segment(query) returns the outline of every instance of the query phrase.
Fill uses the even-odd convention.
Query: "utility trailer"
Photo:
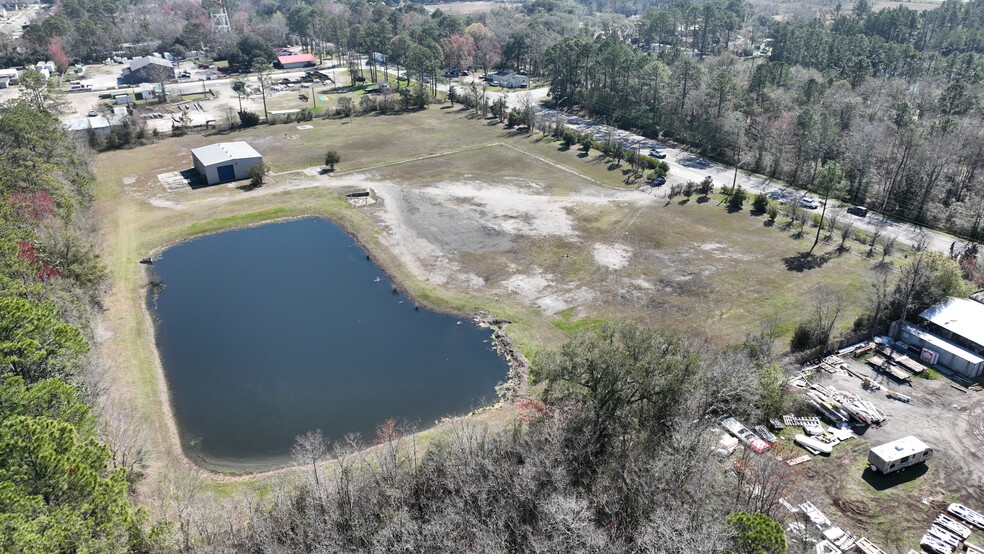
[[[868,455],[868,461],[872,470],[887,474],[924,462],[932,457],[934,451],[913,435],[901,439],[871,448]]]

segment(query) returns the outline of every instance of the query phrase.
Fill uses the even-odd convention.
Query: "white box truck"
[[[868,455],[868,461],[872,470],[887,474],[924,462],[932,457],[934,451],[925,445],[922,441],[912,435],[901,439],[871,448]]]

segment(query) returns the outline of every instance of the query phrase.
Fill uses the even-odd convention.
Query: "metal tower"
[[[230,31],[230,24],[228,15],[226,9],[224,0],[213,0],[210,10],[211,29],[213,33],[228,32]]]

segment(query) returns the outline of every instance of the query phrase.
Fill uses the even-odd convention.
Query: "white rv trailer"
[[[980,529],[984,530],[984,515],[965,506],[957,503],[951,503],[948,508],[948,512],[959,517],[965,521],[972,524]]]
[[[868,461],[873,471],[879,471],[885,474],[894,472],[916,464],[924,462],[932,457],[934,451],[925,445],[922,441],[912,435],[869,449]]]
[[[939,514],[934,523],[965,540],[971,535],[971,529],[965,526],[944,514]]]

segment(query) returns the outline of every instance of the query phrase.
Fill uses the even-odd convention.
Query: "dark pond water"
[[[328,439],[338,439],[357,432],[368,442],[374,439],[376,427],[389,418],[427,426],[443,416],[461,414],[495,399],[494,385],[506,379],[507,364],[493,349],[489,331],[464,320],[420,309],[401,294],[393,294],[393,284],[348,234],[326,220],[306,219],[220,233],[172,246],[152,267],[165,287],[156,298],[147,297],[156,322],[156,339],[172,398],[172,404],[185,453],[200,463],[215,467],[258,469],[288,461],[295,436],[319,428]]]

